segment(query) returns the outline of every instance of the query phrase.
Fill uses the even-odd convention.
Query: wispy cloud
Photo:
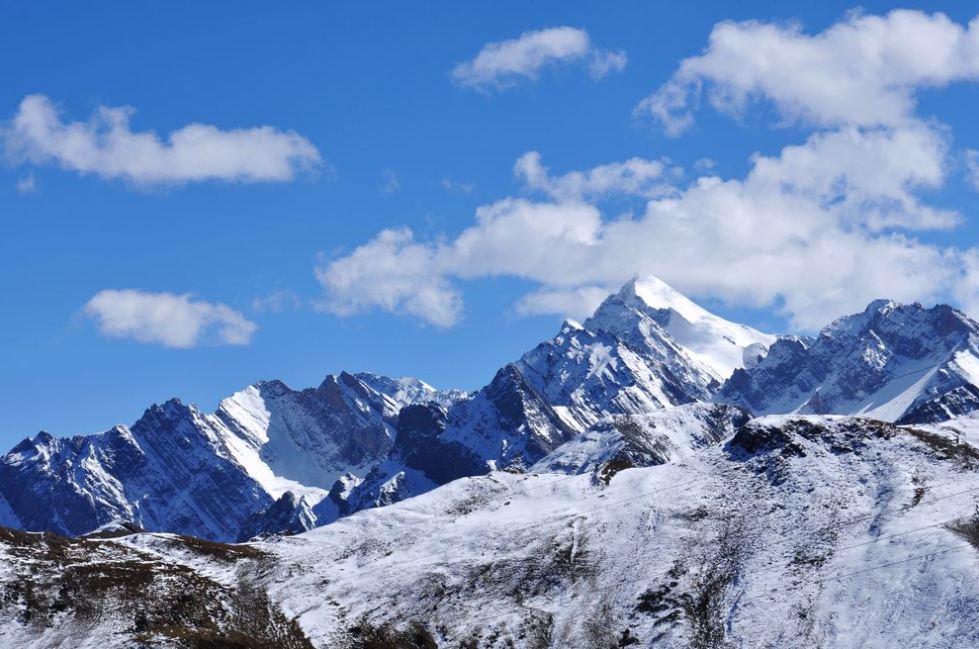
[[[202,344],[248,345],[258,326],[227,305],[194,300],[190,294],[153,293],[130,289],[118,290],[102,290],[87,302],[83,312],[95,320],[101,334],[113,338],[129,338],[142,343],[158,344],[173,348],[190,348]]]
[[[198,181],[279,182],[293,180],[299,173],[316,168],[322,162],[318,150],[305,138],[292,131],[283,131],[270,126],[242,129],[222,130],[210,125],[194,123],[173,131],[164,140],[151,131],[136,132],[131,129],[130,120],[135,112],[132,108],[100,107],[88,121],[64,121],[54,103],[45,95],[29,95],[22,101],[15,117],[0,128],[0,139],[8,157],[16,163],[51,164],[83,174],[94,174],[106,179],[120,179],[140,185],[179,184]]]
[[[21,194],[25,194],[32,193],[36,188],[35,179],[34,175],[31,173],[18,179],[16,186],[17,191]]]
[[[449,178],[442,178],[440,185],[448,191],[465,194],[470,194],[474,191],[476,186],[475,183],[470,183],[453,181]]]
[[[252,300],[251,307],[251,311],[255,313],[262,313],[266,312],[279,313],[300,308],[302,305],[302,300],[292,291],[288,289],[280,289],[268,294],[257,297]]]
[[[600,49],[594,45],[585,30],[564,26],[536,31],[527,31],[515,39],[488,43],[473,59],[456,65],[450,73],[451,78],[459,86],[485,92],[506,90],[523,82],[536,81],[544,68],[563,62],[583,64],[593,78],[599,79],[610,73],[623,70],[628,62],[625,52]]]
[[[969,149],[964,152],[964,162],[968,180],[972,186],[977,191],[979,191],[979,151]]]
[[[396,172],[389,169],[384,169],[381,174],[382,179],[381,190],[384,194],[392,194],[401,190],[401,182]]]

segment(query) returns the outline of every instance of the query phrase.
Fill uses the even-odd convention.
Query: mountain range
[[[582,323],[566,321],[555,336],[499,369],[486,386],[474,392],[435,389],[420,380],[365,373],[330,375],[316,388],[294,391],[279,380],[256,383],[222,401],[212,414],[175,399],[149,408],[137,422],[93,435],[59,438],[45,432],[24,439],[0,460],[0,579],[0,595],[17,606],[0,610],[0,640],[43,648],[60,632],[71,646],[95,646],[103,625],[116,625],[120,646],[139,638],[165,638],[171,626],[193,636],[215,626],[290,646],[392,647],[695,646],[893,646],[926,636],[936,643],[911,646],[975,646],[979,566],[967,553],[979,545],[979,521],[971,505],[979,478],[979,324],[949,306],[902,305],[882,300],[830,324],[815,336],[770,335],[715,316],[654,277],[631,280]],[[173,606],[170,586],[130,596],[138,611],[108,606],[124,587],[84,573],[92,552],[156,585],[162,577],[194,593],[187,611],[170,620],[158,611]],[[65,588],[94,589],[95,623],[63,593]],[[242,593],[261,599],[262,615],[244,623]],[[926,611],[906,590],[930,592]],[[68,624],[54,623],[65,609],[73,611]],[[223,613],[207,608],[216,596]]]
[[[295,391],[280,381],[261,381],[223,400],[215,413],[205,413],[176,399],[150,407],[136,423],[93,435],[57,439],[45,431],[22,441],[0,460],[0,519],[23,529],[78,537],[113,521],[128,521],[145,529],[178,533],[219,541],[241,541],[261,534],[304,531],[366,508],[389,505],[461,478],[502,470],[525,472],[563,446],[600,436],[616,417],[641,417],[686,404],[711,402],[736,406],[753,415],[797,413],[859,415],[899,423],[935,423],[979,408],[979,324],[944,304],[930,309],[878,300],[861,313],[838,319],[813,338],[769,335],[716,317],[654,277],[636,278],[603,302],[585,323],[566,322],[555,336],[499,370],[487,386],[471,394],[456,390],[438,391],[417,379],[394,379],[368,373],[329,375],[318,388]]]

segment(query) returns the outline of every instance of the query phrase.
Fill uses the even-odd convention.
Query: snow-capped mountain
[[[799,412],[856,414],[905,423],[937,422],[979,408],[979,326],[952,308],[875,302],[863,313],[839,319],[815,338],[776,338],[713,316],[657,279],[633,279],[582,324],[566,322],[557,335],[500,369],[489,384],[477,392],[437,391],[419,380],[346,373],[327,377],[319,387],[296,391],[277,380],[258,383],[224,400],[212,415],[174,400],[149,409],[132,428],[121,426],[94,436],[57,439],[44,432],[21,443],[0,461],[0,524],[78,536],[112,521],[127,521],[151,531],[171,531],[225,542],[312,529],[362,510],[393,504],[463,478],[500,470],[586,472],[600,465],[635,466],[678,461],[732,434],[745,420],[742,410],[708,405],[711,400],[757,414]],[[720,377],[734,370],[721,389]]]
[[[81,535],[116,519],[132,521],[150,530],[171,530],[208,538],[236,538],[240,520],[270,505],[271,497],[236,463],[225,439],[209,417],[174,400],[149,409],[131,428],[120,426],[100,434],[60,439],[43,432],[18,444],[0,463],[0,490],[26,530],[46,530],[68,535]]]
[[[458,478],[483,474],[495,469],[524,470],[590,427],[612,416],[644,415],[666,408],[708,400],[720,385],[717,372],[676,342],[660,322],[674,327],[704,355],[710,350],[736,348],[743,355],[741,344],[758,346],[757,340],[769,341],[764,335],[729,323],[707,313],[656,279],[629,282],[619,293],[608,298],[584,325],[566,321],[557,335],[500,370],[491,383],[468,399],[459,400],[444,409],[436,403],[404,411],[393,450],[362,482],[351,477],[331,495],[338,516],[415,496]],[[329,510],[320,515],[329,518]]]
[[[690,359],[662,328],[650,319],[637,320],[635,328],[615,333],[582,325],[567,321],[557,336],[524,355],[514,366],[524,379],[552,405],[568,426],[580,431],[607,415],[648,412],[666,407],[708,399],[719,384],[702,365]]]
[[[652,339],[652,351],[656,349],[662,334],[656,330],[657,326],[667,333],[670,340],[691,358],[710,371],[715,379],[723,381],[731,376],[735,369],[754,365],[777,339],[775,335],[765,334],[745,325],[729,322],[709,312],[654,276],[641,276],[629,282],[616,294],[609,297],[585,324],[587,329],[608,331],[628,343],[646,351]],[[701,377],[682,377],[687,382],[703,383]]]
[[[776,341],[756,366],[737,370],[716,397],[717,401],[741,406],[758,415],[780,413],[852,414],[905,423],[922,423],[942,420],[979,408],[979,324],[945,304],[928,309],[919,304],[904,305],[881,300],[871,303],[864,312],[841,318],[827,327],[812,341],[787,338]]]
[[[170,531],[218,540],[237,540],[244,532],[283,531],[273,526],[262,529],[261,520],[275,526],[285,515],[282,510],[291,503],[300,508],[289,515],[303,524],[316,522],[304,511],[323,500],[338,477],[346,473],[363,475],[393,447],[398,411],[413,400],[451,402],[455,393],[439,393],[414,379],[396,380],[363,374],[363,379],[346,373],[329,377],[317,388],[295,392],[279,381],[258,383],[224,400],[214,415],[175,400],[150,408],[130,429],[122,425],[100,434],[59,439],[43,432],[25,440],[0,460],[0,492],[22,528],[78,536],[116,519],[131,521],[148,530]]]
[[[579,430],[569,425],[551,404],[528,382],[515,363],[501,369],[490,384],[476,393],[469,399],[458,401],[446,409],[435,402],[404,408],[399,421],[397,440],[391,454],[362,481],[344,492],[342,500],[335,500],[340,515],[366,508],[390,504],[427,491],[458,478],[484,474],[497,469],[523,470],[577,434]]]

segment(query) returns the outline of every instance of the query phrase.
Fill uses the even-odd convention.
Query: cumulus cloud
[[[462,313],[462,294],[450,283],[441,269],[437,250],[428,245],[416,243],[409,229],[391,229],[383,231],[373,240],[357,249],[348,256],[317,268],[315,275],[331,297],[320,307],[339,315],[350,315],[375,308],[410,315],[439,327],[447,327],[456,323]]]
[[[151,343],[173,348],[188,348],[203,344],[248,345],[258,326],[227,305],[194,300],[190,294],[153,293],[130,289],[118,290],[102,290],[87,302],[83,312],[95,320],[99,330],[103,335],[113,338],[129,338],[142,343]]]
[[[211,180],[246,182],[277,182],[293,180],[299,173],[316,168],[322,162],[318,150],[305,138],[292,131],[284,131],[268,126],[244,129],[222,130],[210,125],[193,123],[169,133],[165,140],[150,131],[136,132],[131,129],[130,120],[135,111],[127,107],[100,107],[88,121],[64,121],[52,101],[44,95],[29,95],[22,101],[15,117],[0,128],[0,136],[8,157],[17,163],[52,164],[83,174],[94,174],[106,179],[121,179],[139,185],[174,184]]]
[[[945,145],[941,132],[899,133],[881,130],[871,132],[847,131],[813,134],[804,144],[787,147],[775,157],[754,156],[750,173],[742,180],[703,176],[668,195],[652,198],[639,217],[609,219],[595,205],[578,200],[579,192],[555,192],[552,200],[505,199],[477,209],[475,223],[452,241],[416,242],[409,230],[386,231],[345,258],[322,264],[316,272],[336,313],[349,314],[377,308],[409,314],[442,326],[452,325],[463,312],[456,281],[506,275],[540,283],[540,289],[518,302],[517,310],[524,313],[556,312],[577,317],[585,317],[602,294],[638,273],[655,273],[694,295],[761,307],[780,300],[796,325],[809,330],[881,296],[902,300],[930,300],[954,289],[963,263],[960,253],[924,244],[908,235],[909,231],[951,227],[958,216],[921,203],[912,188],[941,184]]]
[[[536,81],[544,68],[563,62],[584,64],[593,78],[599,79],[610,73],[623,70],[628,62],[625,52],[606,50],[596,47],[585,30],[565,26],[521,33],[518,38],[487,44],[472,60],[457,64],[450,73],[450,77],[459,86],[485,92],[506,90],[522,82]]]
[[[700,175],[688,181],[665,161],[636,159],[558,175],[545,167],[536,151],[524,155],[515,164],[515,175],[539,200],[507,198],[477,209],[474,223],[453,239],[417,241],[409,230],[388,230],[347,256],[320,264],[316,272],[334,312],[348,314],[376,308],[403,313],[447,327],[463,315],[459,285],[466,280],[506,276],[528,280],[537,286],[515,304],[517,312],[586,316],[606,293],[638,273],[654,273],[690,295],[754,307],[778,305],[797,328],[812,330],[881,296],[902,301],[952,299],[976,313],[979,308],[979,251],[925,243],[919,233],[956,228],[962,217],[928,200],[946,183],[953,156],[949,128],[915,114],[915,91],[979,76],[979,18],[965,28],[940,15],[900,11],[881,17],[852,15],[819,35],[805,35],[799,27],[752,22],[718,24],[703,55],[682,62],[677,73],[640,108],[659,117],[668,131],[678,133],[693,122],[693,108],[703,92],[719,110],[736,114],[749,109],[757,99],[768,99],[783,118],[810,129],[802,141],[769,155],[755,154],[743,178],[721,178],[708,163],[696,166]],[[644,212],[612,218],[598,207],[607,196],[644,197]],[[965,152],[965,165],[975,174],[976,155]],[[406,305],[424,292],[428,301]]]
[[[672,78],[638,105],[637,113],[649,115],[661,122],[667,134],[678,135],[694,124],[693,113],[704,93],[715,110],[737,115],[743,113],[753,101],[768,100],[785,120],[825,127],[852,125],[868,127],[899,126],[914,118],[916,91],[925,88],[937,88],[956,81],[979,79],[979,18],[963,27],[940,13],[930,15],[918,11],[896,10],[884,16],[854,15],[816,35],[805,34],[799,24],[781,25],[753,21],[720,23],[713,28],[706,51],[683,61]]]
[[[602,165],[583,172],[573,171],[561,176],[552,176],[548,168],[542,165],[540,153],[531,151],[518,159],[514,167],[514,175],[525,184],[526,188],[544,193],[556,200],[566,201],[600,197],[614,194],[649,197],[660,196],[672,190],[669,177],[675,171],[666,160],[652,160],[633,158],[624,162]]]

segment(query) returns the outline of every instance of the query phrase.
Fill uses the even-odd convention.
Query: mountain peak
[[[897,302],[887,299],[878,299],[869,303],[864,312],[870,314],[875,313],[885,313],[900,306]],[[915,304],[915,306],[921,307],[921,304]]]
[[[945,304],[927,308],[918,303],[904,304],[889,300],[874,300],[861,312],[839,318],[824,328],[810,346],[792,346],[786,341],[774,346],[768,356],[725,385],[715,398],[719,401],[741,405],[760,415],[794,412],[867,416],[888,421],[902,421],[909,417],[919,420],[926,415],[935,420],[976,407],[975,386],[979,385],[979,324]]]
[[[625,284],[617,295],[628,300],[638,299],[645,305],[653,309],[660,310],[671,309],[689,320],[693,321],[714,316],[668,284],[657,277],[650,275],[644,275],[635,277]]]
[[[731,376],[735,369],[745,366],[745,349],[750,347],[753,351],[748,357],[756,358],[761,348],[767,349],[776,339],[774,335],[765,334],[745,325],[730,322],[706,310],[657,277],[648,275],[635,277],[625,284],[619,292],[606,299],[592,317],[585,322],[585,328],[605,330],[627,340],[634,331],[656,326],[664,330],[687,355],[707,368],[718,379],[723,380]]]

